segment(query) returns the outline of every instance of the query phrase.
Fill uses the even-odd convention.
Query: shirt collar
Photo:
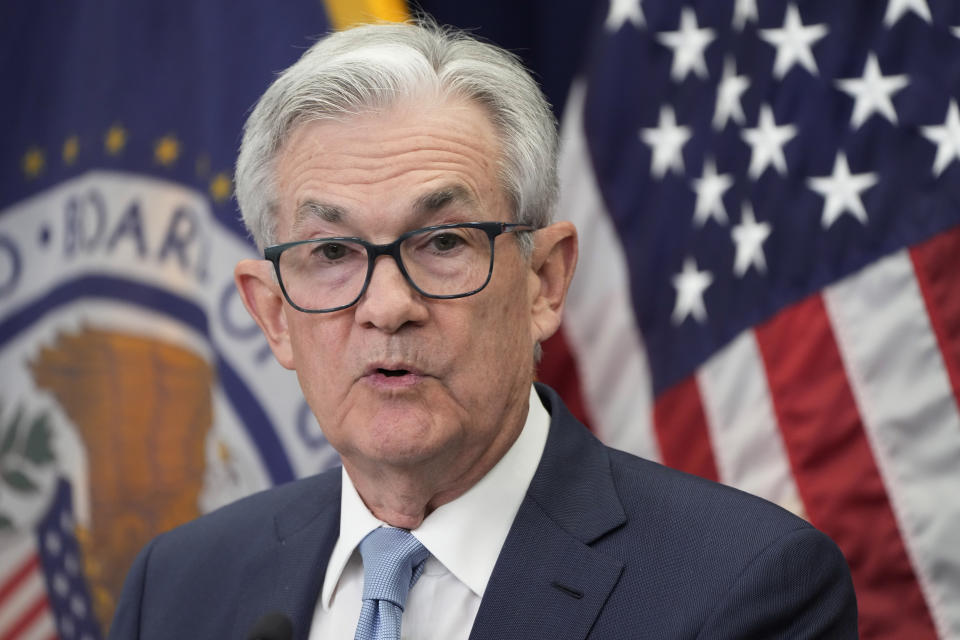
[[[458,498],[434,510],[413,533],[438,561],[478,596],[482,597],[507,535],[537,468],[545,446],[549,429],[550,417],[532,385],[528,413],[522,432],[507,452],[481,480]],[[347,473],[342,470],[340,534],[327,567],[321,596],[323,608],[329,610],[336,586],[351,556],[363,538],[373,529],[387,525],[375,517],[365,506]]]

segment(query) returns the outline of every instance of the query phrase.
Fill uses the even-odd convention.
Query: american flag
[[[561,217],[576,222],[581,234],[581,260],[568,302],[563,333],[577,364],[584,405],[594,429],[610,444],[768,498],[802,515],[840,544],[852,570],[863,638],[960,638],[960,111],[960,4],[949,0],[762,0],[611,0],[598,18],[588,58],[571,93],[563,125]]]
[[[101,634],[92,609],[90,595],[84,576],[81,553],[76,539],[69,484],[61,479],[58,484],[55,496],[47,513],[34,531],[35,536],[22,536],[4,540],[6,547],[0,560],[0,640],[100,640]]]

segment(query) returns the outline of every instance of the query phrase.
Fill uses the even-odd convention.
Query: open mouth
[[[364,377],[366,382],[380,388],[394,390],[415,386],[424,380],[425,376],[422,371],[412,366],[412,363],[400,360],[384,361],[373,363],[366,369]]]
[[[407,369],[390,369],[378,368],[376,372],[387,377],[398,377],[406,375],[410,373]]]
[[[370,373],[366,377],[367,382],[377,387],[385,389],[395,390],[414,386],[420,383],[424,377],[419,371],[400,367],[395,368],[391,367],[377,367],[369,369]]]

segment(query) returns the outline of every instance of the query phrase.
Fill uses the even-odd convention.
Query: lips
[[[408,387],[416,384],[424,379],[425,375],[422,371],[407,363],[397,362],[399,363],[375,363],[366,369],[362,379],[376,387],[392,389]]]

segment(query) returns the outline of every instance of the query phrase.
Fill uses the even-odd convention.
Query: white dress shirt
[[[460,497],[434,510],[412,534],[430,551],[423,574],[410,592],[402,618],[401,637],[419,640],[467,640],[483,595],[501,549],[542,456],[548,434],[550,417],[532,386],[528,414],[520,435],[500,461],[475,485]],[[357,547],[362,539],[375,528],[388,525],[377,519],[364,505],[347,473],[342,471],[340,535],[329,560],[320,598],[316,605],[309,640],[349,639],[354,637],[362,604],[363,566]]]

